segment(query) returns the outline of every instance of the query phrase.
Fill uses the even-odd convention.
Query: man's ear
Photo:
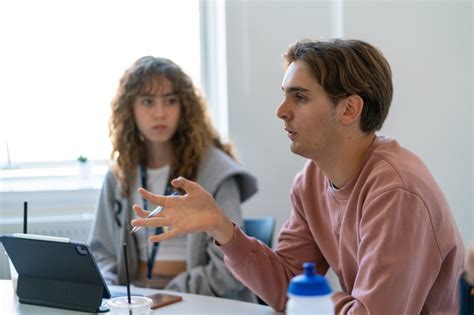
[[[340,112],[341,122],[344,125],[350,125],[359,120],[361,115],[364,104],[363,100],[360,96],[356,95],[350,95],[345,99],[341,102],[340,106],[341,114]]]

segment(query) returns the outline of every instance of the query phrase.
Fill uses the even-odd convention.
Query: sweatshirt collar
[[[343,200],[347,200],[350,196],[353,190],[355,185],[357,182],[362,171],[366,166],[374,151],[380,144],[380,143],[386,139],[382,136],[375,136],[372,142],[365,153],[358,171],[354,175],[343,187],[337,188],[333,185],[326,176],[325,180],[328,192],[334,196],[335,198]]]

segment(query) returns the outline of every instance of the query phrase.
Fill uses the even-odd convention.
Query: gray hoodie
[[[110,169],[106,176],[101,190],[89,241],[90,247],[106,282],[110,284],[118,284],[122,285],[126,284],[122,244],[127,242],[130,280],[134,282],[138,277],[138,261],[139,257],[137,240],[135,234],[130,234],[132,214],[132,205],[130,200],[122,196],[119,184]],[[244,285],[234,277],[224,264],[222,254],[215,246],[211,237],[206,232],[187,235],[186,254],[187,271],[178,275],[164,288],[169,290],[235,299],[246,301],[255,302],[257,298]],[[197,182],[213,195],[216,201],[230,219],[242,226],[241,204],[257,192],[257,183],[256,178],[247,172],[232,159],[219,149],[211,147],[202,158],[197,175]]]

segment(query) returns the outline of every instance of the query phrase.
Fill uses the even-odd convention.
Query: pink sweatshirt
[[[310,160],[295,178],[291,194],[293,209],[289,219],[281,229],[276,249],[273,251],[254,239],[248,237],[236,226],[233,242],[220,247],[225,256],[225,262],[239,279],[277,311],[283,311],[287,300],[286,292],[290,278],[302,272],[302,263],[310,261],[316,262],[318,273],[325,274],[330,266],[337,275],[343,291],[333,293],[336,314],[395,314],[400,315],[423,314],[457,314],[457,285],[462,267],[464,251],[462,241],[445,197],[427,168],[417,156],[400,146],[396,141],[377,137],[369,149],[359,172],[342,188],[336,190],[315,163]]]

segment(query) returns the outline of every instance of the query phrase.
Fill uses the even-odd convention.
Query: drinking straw
[[[123,248],[125,261],[126,279],[127,291],[128,303],[131,304],[131,300],[130,285],[129,273],[128,264],[127,248],[127,244],[125,243],[123,243]],[[132,310],[130,308],[129,313],[130,315],[132,314]]]

